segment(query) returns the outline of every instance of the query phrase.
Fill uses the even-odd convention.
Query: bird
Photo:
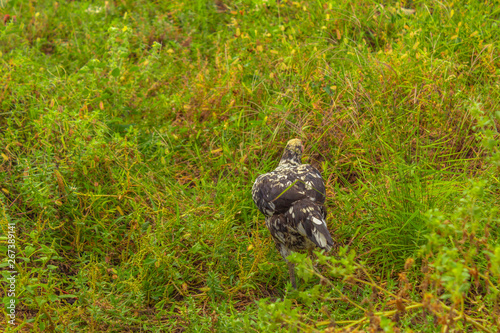
[[[325,206],[326,192],[325,185],[320,172],[311,165],[301,163],[304,147],[300,139],[291,139],[287,143],[279,163],[275,170],[258,176],[255,181],[252,188],[252,198],[259,211],[265,215],[265,222],[275,243],[276,248],[287,264],[292,287],[296,289],[295,266],[286,259],[293,251],[300,251],[307,250],[311,256],[313,249],[318,248],[325,250],[326,252],[330,251],[334,244],[326,224],[327,211]]]

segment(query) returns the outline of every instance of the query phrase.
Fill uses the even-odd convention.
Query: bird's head
[[[288,141],[281,159],[279,164],[281,165],[285,164],[296,165],[300,165],[301,163],[302,154],[304,149],[304,147],[300,139],[292,139]]]

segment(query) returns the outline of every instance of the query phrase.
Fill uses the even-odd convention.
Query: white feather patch
[[[316,229],[314,227],[313,231],[313,235],[315,238],[318,244],[319,244],[321,248],[325,248],[327,244],[325,236],[320,232]]]
[[[303,236],[307,236],[307,234],[301,222],[300,224],[299,222],[298,227],[297,229],[299,233]]]
[[[323,223],[323,221],[313,216],[312,219],[313,223],[317,224],[318,225],[322,225]]]

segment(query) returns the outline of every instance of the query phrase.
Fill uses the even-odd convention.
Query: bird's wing
[[[303,199],[294,203],[284,215],[289,225],[293,225],[298,232],[303,236],[308,238],[319,247],[328,251],[330,250],[333,245],[333,240],[327,228],[326,221],[326,211],[323,205],[319,204],[308,199]]]
[[[274,215],[276,211],[276,205],[272,201],[270,195],[273,190],[273,188],[281,186],[279,181],[268,173],[267,174],[261,175],[257,178],[252,188],[252,197],[254,202],[258,208],[264,215],[269,217]]]

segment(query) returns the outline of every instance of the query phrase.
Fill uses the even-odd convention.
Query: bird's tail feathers
[[[331,249],[333,245],[333,241],[327,227],[325,219],[326,215],[324,207],[322,205],[307,199],[303,199],[294,203],[287,213],[287,218],[294,223],[296,228],[299,232],[301,234],[309,239],[319,247],[327,251]]]
[[[312,241],[319,247],[329,252],[333,245],[333,240],[328,230],[326,225],[326,221],[322,218],[320,219],[315,216],[310,216],[305,222],[310,225],[311,231],[311,235],[307,237]],[[318,220],[321,220],[321,225],[320,223]]]

